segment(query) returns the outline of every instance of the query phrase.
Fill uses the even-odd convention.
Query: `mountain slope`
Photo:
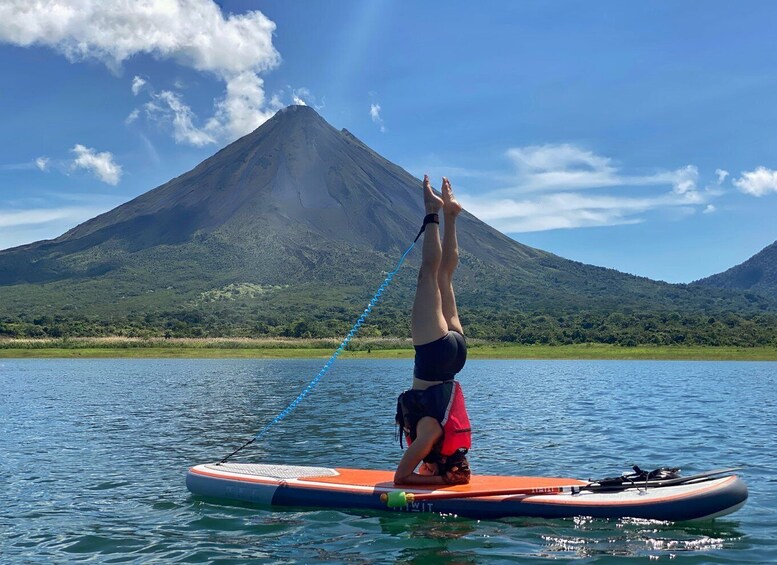
[[[776,241],[742,263],[722,272],[694,282],[695,285],[725,289],[735,289],[759,292],[777,298],[777,241]]]

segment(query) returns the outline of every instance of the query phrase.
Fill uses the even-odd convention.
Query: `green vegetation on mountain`
[[[697,281],[692,284],[723,289],[735,289],[761,293],[777,298],[777,241],[776,241],[742,263],[723,272]]]

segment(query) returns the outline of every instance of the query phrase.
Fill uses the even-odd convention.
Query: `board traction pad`
[[[320,467],[260,464],[223,463],[225,464],[208,464],[207,467],[216,471],[237,473],[241,474],[282,480],[295,479],[318,477],[327,477],[336,476],[339,474],[335,469]]]

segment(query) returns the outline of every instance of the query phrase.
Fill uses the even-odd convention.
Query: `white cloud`
[[[9,211],[5,202],[0,208],[0,249],[5,249],[39,240],[55,238],[73,227],[116,206],[116,202],[106,202],[101,206],[90,205],[82,206],[64,206],[56,208],[31,207]],[[90,200],[95,200],[95,195],[90,195]]]
[[[304,87],[294,88],[288,85],[286,88],[279,91],[272,96],[268,105],[271,108],[281,109],[285,106],[281,101],[286,98],[290,98],[291,104],[295,105],[310,106],[320,112],[325,108],[325,103],[324,98],[319,102],[309,89]],[[291,94],[285,94],[287,89]]]
[[[716,207],[712,204],[708,204],[703,211],[704,214],[708,214],[712,213],[716,211]]]
[[[44,172],[48,170],[49,162],[50,161],[48,157],[40,157],[35,160],[35,163],[39,170]]]
[[[370,111],[370,116],[373,122],[379,125],[381,132],[385,132],[385,127],[384,122],[380,114],[381,110],[381,106],[378,104],[371,104]]]
[[[567,192],[531,195],[522,199],[493,199],[490,195],[476,196],[468,195],[460,198],[466,209],[493,226],[505,232],[528,232],[555,229],[630,224],[641,223],[645,219],[639,215],[653,210],[683,207],[696,202],[688,202],[686,196],[679,196],[671,192],[642,198],[616,195],[593,195],[585,193]]]
[[[216,114],[207,122],[205,130],[211,134],[221,138],[235,139],[253,131],[273,115],[281,106],[265,105],[265,96],[263,86],[263,80],[253,72],[246,72],[230,78],[227,82],[227,91],[225,97],[216,103]]]
[[[656,175],[652,177],[641,177],[652,181],[645,184],[662,184],[661,180],[666,179],[671,180],[673,187],[673,191],[678,194],[688,195],[692,195],[697,191],[698,171],[697,166],[689,165],[685,167],[668,173]]]
[[[310,92],[307,88],[292,89],[292,96],[293,104],[298,105],[307,106],[308,104],[305,99],[311,100],[312,96]]]
[[[184,66],[212,74],[226,83],[226,95],[216,106],[216,115],[208,121],[208,130],[232,139],[250,132],[272,115],[271,109],[264,106],[265,97],[260,73],[273,69],[280,64],[280,56],[271,41],[276,25],[259,11],[224,15],[218,5],[210,0],[154,0],[143,2],[96,2],[92,0],[5,0],[0,5],[0,41],[26,47],[35,45],[50,47],[74,62],[96,59],[118,74],[124,61],[134,56],[148,54],[159,59],[171,59]],[[176,138],[186,142],[202,143],[203,136],[180,135]],[[135,76],[132,87],[135,95],[141,91],[144,79]],[[180,132],[180,125],[176,125],[175,131]],[[181,116],[173,111],[173,117]]]
[[[122,168],[113,161],[113,155],[108,152],[97,153],[93,150],[77,143],[71,151],[77,155],[71,167],[85,169],[91,172],[99,179],[103,182],[113,185],[117,185],[122,174]]]
[[[171,121],[175,141],[196,146],[200,146],[217,142],[210,134],[194,125],[193,121],[195,117],[190,107],[181,101],[179,95],[170,91],[164,91],[154,95],[154,100],[144,106],[148,115],[153,118]]]
[[[63,207],[65,208],[46,209],[46,208],[22,210],[7,212],[0,212],[0,228],[35,225],[65,219],[84,216],[84,209],[75,207]]]
[[[553,229],[636,223],[641,220],[628,217],[634,213],[645,211],[651,207],[649,201],[638,199],[603,197],[595,197],[574,193],[541,194],[525,199],[493,199],[488,196],[460,198],[465,207],[479,218],[504,232],[527,232]]]
[[[739,188],[743,192],[758,197],[763,196],[770,192],[777,192],[777,170],[772,170],[762,166],[758,166],[754,171],[744,172],[740,178],[733,180],[733,184]]]
[[[644,222],[649,212],[662,212],[664,216],[678,219],[694,213],[714,195],[698,189],[699,171],[693,164],[674,170],[660,170],[648,175],[627,174],[610,158],[570,144],[548,144],[508,149],[506,154],[515,167],[515,174],[506,179],[504,175],[492,175],[490,184],[498,186],[494,189],[477,193],[460,190],[460,200],[469,211],[504,232],[523,232],[567,228],[629,224]],[[478,176],[471,172],[467,176]]]
[[[42,0],[35,2],[24,0],[5,0],[0,6],[0,40],[22,46],[40,45],[54,48],[73,62],[95,58],[116,71],[132,55],[147,53],[162,59],[172,59],[185,66],[201,71],[211,72],[225,79],[250,70],[257,72],[271,69],[279,64],[281,58],[271,43],[275,24],[258,11],[224,17],[218,5],[210,0],[178,0],[135,2],[95,2],[91,0]]]
[[[129,125],[130,124],[134,122],[138,119],[140,113],[138,109],[134,109],[125,119],[125,124]]]
[[[527,188],[559,188],[609,186],[613,184],[615,169],[608,158],[598,156],[589,151],[567,144],[532,146],[508,149],[507,155],[513,162],[521,176],[532,181]]]
[[[523,192],[602,188],[620,186],[642,186],[671,184],[677,193],[682,194],[695,190],[699,171],[692,165],[672,171],[664,171],[649,175],[623,175],[610,158],[598,155],[588,150],[569,144],[548,144],[509,149],[506,154],[516,167],[518,184],[511,191],[519,190]]]
[[[136,97],[140,92],[143,87],[147,82],[146,80],[138,76],[133,77],[131,89],[133,93]]]
[[[717,169],[716,168],[715,173],[717,177],[717,183],[718,185],[722,185],[725,180],[729,175],[729,172],[725,170],[721,169]]]

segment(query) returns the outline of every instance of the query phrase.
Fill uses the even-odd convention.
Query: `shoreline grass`
[[[276,358],[281,359],[330,357],[341,342],[336,339],[245,338],[144,338],[102,337],[98,338],[28,339],[0,339],[0,358]],[[474,339],[469,341],[469,358],[473,359],[644,360],[712,360],[777,361],[777,347],[650,346],[645,345],[630,347],[604,344],[548,345],[525,345],[497,343]],[[413,357],[413,348],[409,339],[395,338],[362,338],[351,341],[350,348],[341,354],[342,358],[408,359]]]

